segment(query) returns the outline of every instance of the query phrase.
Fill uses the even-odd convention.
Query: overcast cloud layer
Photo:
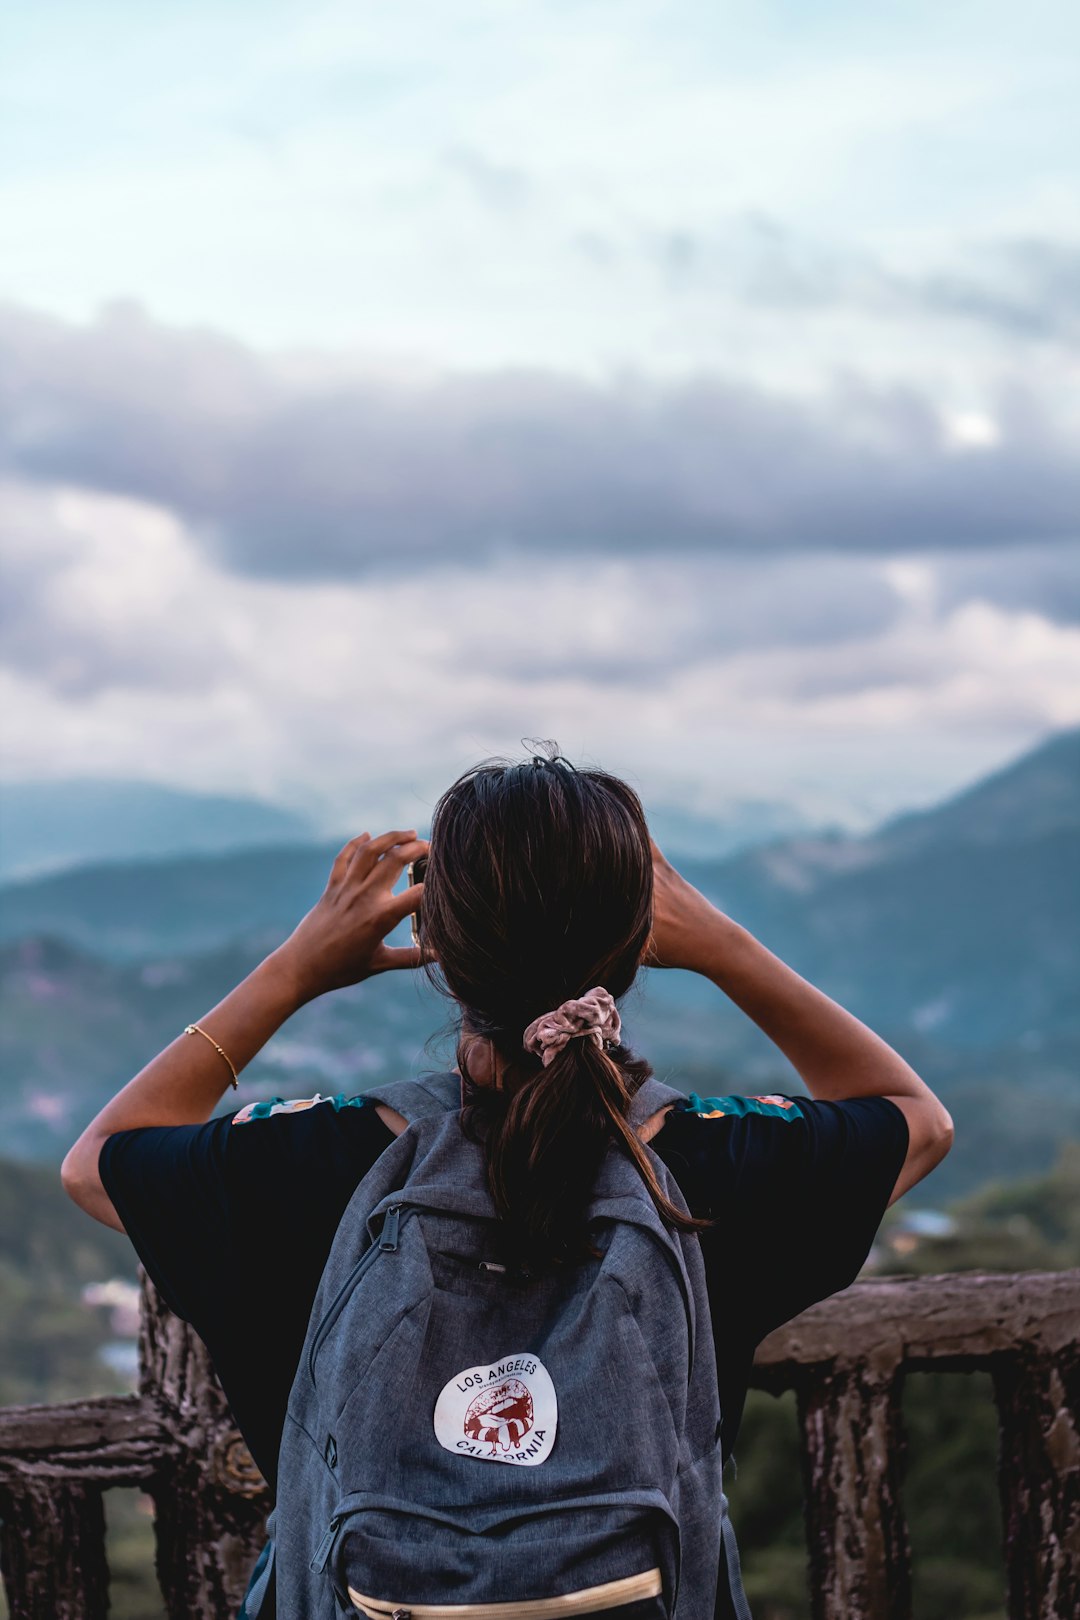
[[[554,736],[571,757],[595,759],[629,774],[652,799],[706,811],[732,798],[766,796],[791,800],[812,814],[858,824],[961,785],[1055,727],[1080,721],[1080,576],[1075,549],[1055,544],[884,555],[814,551],[767,559],[702,552],[689,566],[656,552],[627,561],[608,555],[440,565],[349,581],[255,578],[221,565],[171,510],[137,499],[13,479],[0,489],[0,518],[11,584],[0,688],[7,770],[14,776],[125,775],[258,792],[311,810],[335,830],[360,819],[423,820],[448,777],[481,756],[520,749],[522,736]]]
[[[664,386],[633,377],[603,388],[560,373],[516,370],[403,384],[356,375],[320,381],[290,379],[238,344],[207,334],[169,333],[129,308],[85,331],[9,310],[0,321],[0,427],[14,473],[139,497],[176,510],[211,553],[237,571],[285,577],[342,578],[436,561],[481,562],[495,555],[592,551],[620,556],[735,551],[764,555],[821,547],[868,553],[1075,538],[1080,502],[1080,466],[1067,427],[1015,377],[1008,380],[981,435],[966,438],[923,390],[866,386],[852,377],[817,400],[787,398],[730,378],[704,376]]]
[[[1080,715],[1080,224],[1071,155],[1076,146],[1075,12],[1049,1],[910,6],[888,17],[862,8],[622,0],[374,6],[270,0],[154,9],[60,4],[66,51],[56,53],[57,10],[19,13],[6,48],[19,85],[0,171],[0,523],[7,611],[0,667],[7,775],[112,774],[271,794],[347,826],[355,813],[420,819],[449,772],[536,735],[626,772],[650,795],[706,810],[724,797],[768,794],[855,822],[947,792]]]

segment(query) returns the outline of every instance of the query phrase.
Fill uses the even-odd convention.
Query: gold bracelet
[[[227,1064],[231,1074],[231,1083],[234,1088],[238,1088],[238,1077],[236,1069],[221,1046],[203,1029],[198,1024],[189,1024],[184,1028],[184,1033],[189,1034],[197,1033],[204,1036],[221,1056]]]

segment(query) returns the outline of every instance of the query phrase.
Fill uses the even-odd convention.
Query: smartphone
[[[424,855],[409,863],[406,868],[407,887],[423,882],[428,864],[428,857]],[[420,906],[410,916],[411,935],[414,945],[419,945]]]

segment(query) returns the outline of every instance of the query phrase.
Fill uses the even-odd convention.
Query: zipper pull
[[[393,1205],[387,1209],[381,1233],[379,1247],[381,1252],[397,1251],[398,1246],[398,1236],[400,1220],[400,1205]]]
[[[330,1519],[329,1527],[323,1537],[310,1563],[310,1570],[320,1573],[325,1570],[341,1521],[337,1515]]]

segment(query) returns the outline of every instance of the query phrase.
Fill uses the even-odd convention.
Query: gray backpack
[[[666,1229],[634,1164],[613,1146],[602,1163],[587,1217],[600,1258],[528,1279],[502,1265],[482,1149],[461,1130],[459,1077],[446,1073],[388,1086],[376,1094],[410,1122],[356,1188],[339,1225],[319,1286],[290,1396],[280,1453],[277,1503],[267,1522],[268,1541],[251,1577],[239,1620],[337,1620],[340,1615],[409,1613],[412,1606],[516,1603],[575,1594],[659,1569],[662,1597],[623,1613],[713,1620],[723,1546],[735,1614],[749,1620],[721,1482],[720,1417],[711,1320],[699,1242]],[[634,1125],[681,1094],[651,1079],[634,1096]],[[678,1208],[686,1203],[662,1161],[653,1157],[659,1181]],[[600,1600],[571,1599],[565,1612],[597,1612]],[[613,1604],[641,1588],[615,1585]]]

